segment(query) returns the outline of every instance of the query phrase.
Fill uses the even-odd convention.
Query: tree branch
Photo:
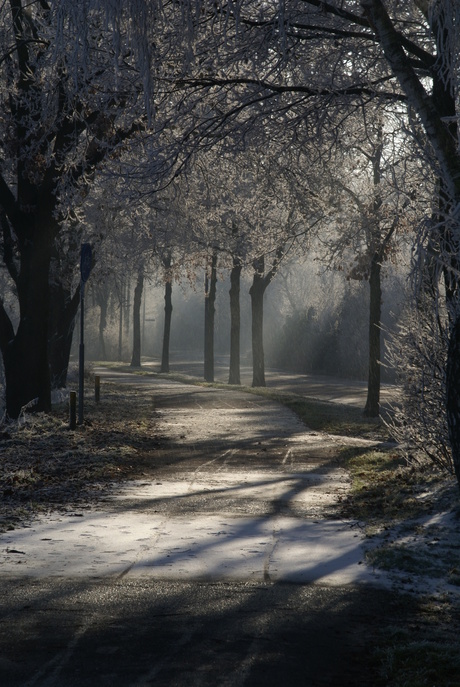
[[[302,0],[302,2],[319,8],[325,13],[339,17],[359,26],[370,28],[373,26],[372,20],[366,12],[361,16],[354,13],[334,6],[323,0]],[[406,50],[419,59],[430,69],[435,63],[435,57],[431,54],[395,30],[395,32],[401,44]],[[365,1],[360,4],[364,7]]]
[[[435,151],[441,167],[446,177],[446,182],[453,197],[460,195],[460,169],[459,160],[455,150],[456,144],[438,113],[433,100],[426,91],[411,65],[401,45],[400,36],[396,30],[381,0],[361,0],[361,4],[370,21],[374,27],[390,67],[397,78],[409,101],[415,109],[423,123],[427,135]]]

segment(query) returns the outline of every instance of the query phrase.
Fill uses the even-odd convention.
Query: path
[[[394,601],[384,584],[363,562],[362,538],[356,523],[338,518],[336,505],[348,488],[348,477],[335,460],[339,439],[308,431],[290,411],[260,397],[119,374],[116,379],[153,395],[159,431],[169,442],[156,456],[157,470],[153,481],[126,484],[97,509],[65,515],[51,514],[29,528],[6,533],[0,537],[2,588],[2,607],[9,617],[1,626],[0,646],[7,685],[67,685],[229,685],[367,685],[366,669],[349,660],[354,651],[361,655],[368,639],[366,628]],[[38,646],[22,660],[21,637],[31,639],[32,634]],[[7,647],[14,640],[15,658]]]
[[[265,372],[267,387],[283,392],[292,392],[301,394],[324,401],[342,403],[361,408],[365,407],[367,396],[367,382],[354,379],[339,378],[328,375],[291,373],[280,370],[267,368]],[[204,367],[202,359],[194,359],[188,355],[182,355],[177,352],[172,352],[170,362],[171,371],[191,376],[203,380]],[[229,371],[229,356],[216,356],[214,365],[215,381],[221,383],[227,383]],[[397,399],[399,391],[397,385],[382,383],[380,390],[380,399],[383,406],[393,402]],[[241,383],[247,386],[252,386],[252,367],[242,365],[240,369],[241,377]],[[151,368],[156,371],[160,368],[159,361],[150,359],[144,363],[144,368]]]

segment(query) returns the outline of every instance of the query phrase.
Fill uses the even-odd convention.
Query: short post
[[[99,403],[100,399],[100,377],[101,376],[97,375],[95,377],[95,402],[98,403]]]
[[[69,424],[71,431],[76,429],[76,391],[71,391],[69,395]]]

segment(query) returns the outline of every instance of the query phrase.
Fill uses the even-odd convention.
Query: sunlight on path
[[[27,528],[8,532],[0,536],[0,572],[10,576],[107,577],[117,578],[126,576],[184,580],[246,580],[271,582],[320,583],[334,585],[357,583],[387,584],[385,580],[368,568],[364,562],[361,531],[355,522],[336,520],[336,504],[348,493],[349,481],[346,472],[336,462],[337,438],[308,430],[291,411],[269,400],[237,392],[198,388],[154,378],[143,378],[141,387],[154,395],[158,432],[168,438],[167,446],[158,451],[156,477],[119,486],[98,507],[65,514],[52,513]],[[137,384],[136,376],[124,375],[126,383]],[[162,451],[167,458],[160,461]]]
[[[282,516],[252,518],[209,515],[161,518],[142,513],[93,513],[77,517],[52,517],[32,527],[2,536],[0,562],[2,573],[29,576],[145,576],[153,578],[210,580],[215,579],[285,581],[304,583],[318,582],[336,585],[364,582],[378,583],[380,579],[367,568],[362,559],[361,538],[352,523],[333,521],[306,521],[302,519]]]

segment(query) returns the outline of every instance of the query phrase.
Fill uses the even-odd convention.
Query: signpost
[[[83,424],[84,390],[84,292],[85,284],[89,277],[92,265],[92,251],[90,243],[83,243],[81,246],[81,251],[80,272],[81,276],[80,283],[80,335],[79,358],[79,386],[78,409],[78,424]]]

